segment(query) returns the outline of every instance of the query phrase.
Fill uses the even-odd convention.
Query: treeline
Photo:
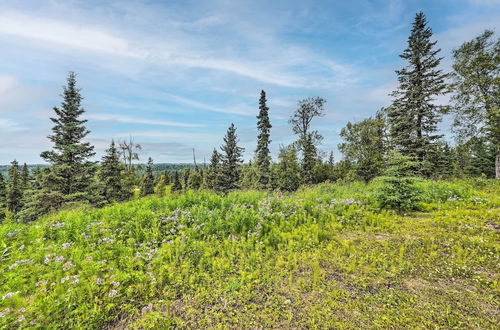
[[[135,191],[144,196],[156,193],[162,196],[169,185],[172,192],[180,192],[190,189],[210,189],[222,194],[238,189],[255,189],[293,191],[303,184],[361,180],[367,182],[376,177],[386,175],[386,196],[398,195],[396,202],[387,199],[384,203],[393,204],[399,209],[413,197],[411,191],[404,189],[413,177],[443,179],[468,176],[500,177],[500,39],[494,39],[494,33],[488,30],[453,51],[453,72],[447,73],[440,68],[442,57],[423,13],[417,13],[406,47],[400,56],[407,64],[396,72],[399,86],[391,95],[393,100],[389,106],[378,111],[371,117],[356,123],[349,122],[340,132],[343,142],[338,145],[344,159],[335,162],[332,153],[325,155],[319,148],[324,137],[313,126],[315,119],[324,116],[326,99],[313,97],[300,100],[289,121],[297,140],[290,145],[280,147],[277,161],[273,161],[270,153],[271,125],[265,92],[261,91],[257,121],[258,133],[254,159],[244,165],[235,125],[230,125],[219,149],[215,148],[207,166],[194,163],[192,167],[180,169],[165,168],[158,174],[151,158],[143,169],[134,164],[141,147],[132,140],[111,143],[100,163],[89,161],[94,154],[94,147],[83,140],[89,133],[85,126],[80,90],[76,86],[76,75],[69,73],[61,105],[54,108],[52,133],[49,137],[53,144],[52,150],[42,152],[40,157],[51,165],[31,173],[25,164],[22,169],[15,159],[10,166],[7,181],[0,175],[0,217],[29,222],[44,214],[77,203],[88,203],[96,207],[131,199]],[[456,143],[450,146],[437,131],[444,114],[454,114],[453,130],[456,135]],[[451,105],[439,105],[438,98],[451,93]]]

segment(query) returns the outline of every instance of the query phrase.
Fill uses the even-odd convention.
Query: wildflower
[[[4,316],[6,315],[2,312],[0,312],[0,318],[6,317]]]
[[[9,232],[5,235],[8,237],[10,237],[14,236],[15,233],[13,232]]]
[[[57,228],[65,226],[65,223],[55,222],[57,223],[55,223],[51,225],[52,227]]]
[[[101,285],[102,283],[102,278],[97,278],[96,283],[97,285]]]
[[[63,249],[66,249],[70,247],[71,245],[71,243],[63,243],[62,246]]]
[[[112,281],[110,284],[116,287],[118,287],[120,284],[120,282]]]
[[[3,300],[12,298],[14,294],[16,294],[20,292],[21,291],[17,291],[15,292],[10,292],[6,294],[6,295],[2,297]]]
[[[23,250],[25,247],[24,243],[23,246],[22,244],[19,248],[19,250]]]
[[[24,315],[20,315],[22,316],[18,318],[17,321],[19,322],[23,322],[25,320],[25,316]]]
[[[57,261],[64,261],[65,260],[64,256],[59,256],[54,259]]]
[[[144,313],[148,311],[148,310],[152,310],[152,305],[148,305],[146,306],[145,306],[141,308],[141,312]]]
[[[118,295],[118,291],[114,290],[110,290],[112,291],[107,295],[110,297],[112,297],[116,295],[117,293]]]
[[[91,261],[92,260],[92,256],[88,256],[85,260],[87,261]]]
[[[347,205],[351,205],[356,202],[355,201],[353,198],[348,198],[350,199],[346,199],[342,201],[342,202]]]
[[[63,269],[66,270],[70,269],[70,268],[74,267],[74,264],[70,261],[66,262],[63,266]]]
[[[20,314],[22,314],[27,310],[25,308],[22,308],[18,310],[19,315]]]
[[[98,261],[98,264],[105,264],[108,262],[106,261],[108,260],[104,259],[100,261]]]

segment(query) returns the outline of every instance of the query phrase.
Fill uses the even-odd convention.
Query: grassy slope
[[[223,198],[208,192],[191,193],[159,199],[154,197],[111,206],[103,209],[65,211],[29,225],[9,224],[0,225],[0,297],[12,292],[12,297],[0,298],[0,329],[24,326],[61,328],[132,327],[236,327],[240,328],[299,327],[369,328],[374,327],[410,328],[425,327],[493,328],[500,322],[498,281],[499,269],[500,183],[493,181],[478,182],[427,182],[421,184],[424,194],[423,211],[407,217],[378,211],[373,198],[378,183],[341,186],[323,185],[291,195],[267,195],[259,192],[238,192]]]

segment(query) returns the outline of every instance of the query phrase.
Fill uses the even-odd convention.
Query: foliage
[[[385,166],[384,161],[386,145],[385,144],[385,124],[383,119],[379,116],[374,119],[370,118],[353,124],[350,122],[341,130],[340,135],[345,141],[339,145],[339,149],[344,155],[345,159],[352,163],[357,177],[361,178],[363,181],[368,182],[381,174]]]
[[[155,180],[152,171],[153,161],[151,157],[149,157],[148,162],[146,168],[146,172],[141,183],[141,196],[145,196],[149,195],[154,194],[154,184]]]
[[[256,162],[256,167],[258,171],[258,180],[259,188],[264,189],[269,188],[270,180],[270,168],[271,158],[269,149],[270,139],[270,130],[272,126],[270,122],[268,113],[269,109],[266,104],[266,93],[262,90],[260,95],[259,104],[259,112],[257,126],[259,133],[257,137]]]
[[[442,59],[436,56],[441,49],[434,49],[437,41],[431,41],[433,31],[428,27],[425,15],[421,12],[416,14],[411,33],[408,39],[408,45],[400,57],[407,61],[407,65],[401,69],[396,71],[399,83],[398,89],[391,94],[393,98],[392,104],[388,109],[388,117],[391,141],[394,146],[400,148],[403,155],[414,157],[420,164],[420,173],[429,176],[432,171],[432,165],[429,160],[429,154],[433,149],[435,144],[442,136],[436,133],[438,124],[441,120],[441,115],[449,109],[445,106],[436,105],[435,98],[448,92],[445,80],[447,76],[438,67]]]
[[[109,203],[128,200],[131,196],[131,192],[128,188],[126,182],[126,169],[123,163],[120,162],[120,155],[114,141],[112,141],[101,161],[101,165],[98,174],[98,178],[103,185],[103,189],[102,193],[107,202]]]
[[[222,157],[220,153],[214,148],[211,158],[209,166],[204,177],[204,188],[216,191],[219,183],[219,179],[221,171],[221,161]]]
[[[9,168],[7,185],[6,189],[5,206],[8,211],[14,214],[18,213],[22,207],[22,194],[23,184],[20,170],[18,164],[19,163],[15,160],[11,162],[11,167]]]
[[[365,328],[367,324],[382,328],[495,328],[500,320],[496,308],[498,301],[499,246],[497,234],[500,184],[490,179],[478,188],[474,181],[449,182],[425,181],[418,183],[424,197],[421,207],[429,211],[404,217],[379,209],[373,196],[381,185],[376,180],[369,184],[357,183],[346,185],[324,184],[293,193],[234,192],[224,196],[205,191],[168,194],[162,199],[154,196],[93,210],[87,208],[65,211],[41,218],[38,222],[26,224],[10,223],[0,225],[0,328],[242,328]]]
[[[76,75],[72,72],[70,72],[67,79],[67,84],[64,88],[63,95],[63,101],[60,106],[52,108],[57,116],[50,119],[55,124],[52,129],[53,134],[48,137],[54,144],[52,150],[42,152],[40,157],[51,164],[50,172],[44,186],[49,189],[50,193],[59,195],[63,202],[67,202],[84,201],[90,199],[88,188],[95,171],[94,163],[88,160],[94,155],[93,147],[90,143],[81,141],[87,136],[89,132],[84,125],[87,121],[80,118],[85,111],[81,106],[82,97],[79,90],[76,86]]]
[[[317,145],[321,142],[323,138],[317,130],[312,130],[311,127],[312,120],[315,118],[324,116],[324,107],[326,100],[319,97],[315,97],[313,98],[307,98],[298,102],[298,106],[294,113],[289,120],[293,131],[298,137],[298,139],[295,144],[302,153],[302,177],[303,183],[309,184],[314,183],[313,170],[318,160]]]
[[[453,66],[454,92],[452,98],[455,114],[454,128],[462,140],[472,137],[486,137],[494,149],[495,156],[499,157],[497,166],[499,171],[496,178],[500,178],[500,37],[494,40],[494,31],[486,30],[481,35],[470,41],[464,43],[457,49],[453,51],[454,62]]]
[[[297,190],[301,182],[301,169],[299,164],[297,160],[297,154],[295,148],[292,146],[288,146],[286,147],[281,147],[279,155],[279,162],[275,168],[275,179],[277,188],[283,191],[293,191]]]
[[[178,192],[182,191],[182,187],[183,188],[181,183],[180,178],[178,171],[177,171],[175,172],[174,173],[174,177],[173,184],[171,188],[171,192]]]
[[[420,192],[415,184],[417,180],[414,176],[417,171],[418,163],[411,160],[410,156],[405,156],[393,151],[390,153],[388,161],[388,167],[385,174],[386,175],[382,180],[382,186],[378,194],[378,200],[382,208],[396,209],[400,213],[404,211],[414,210],[416,208]]]
[[[227,131],[226,135],[224,138],[224,143],[221,147],[222,153],[222,162],[220,172],[218,176],[216,191],[220,191],[226,193],[239,188],[241,178],[241,174],[242,152],[245,150],[237,145],[238,141],[234,124],[231,124]]]

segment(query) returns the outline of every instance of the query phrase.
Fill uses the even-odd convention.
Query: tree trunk
[[[495,160],[496,179],[500,179],[500,154],[497,154]]]

